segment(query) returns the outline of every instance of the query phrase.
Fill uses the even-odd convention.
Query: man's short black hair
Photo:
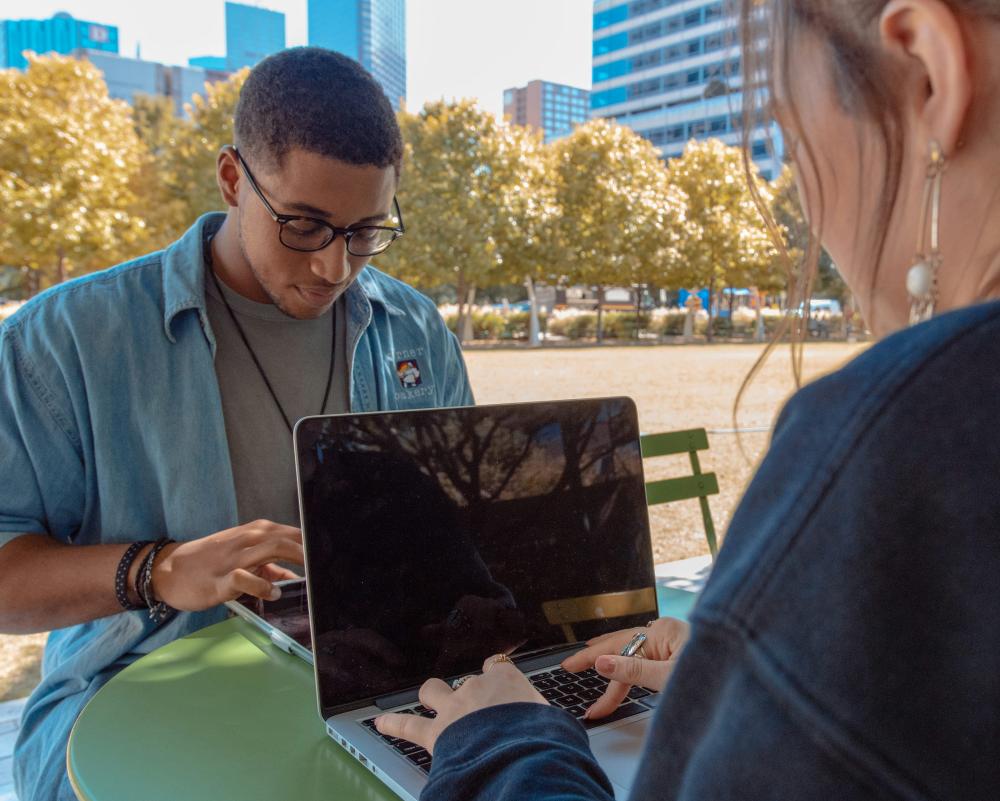
[[[393,110],[381,86],[359,63],[339,53],[316,47],[295,47],[269,56],[252,69],[242,88],[236,108],[234,124],[236,145],[251,163],[257,162],[278,168],[289,151],[298,148],[354,165],[384,167],[393,166],[399,173],[403,151],[401,133]]]

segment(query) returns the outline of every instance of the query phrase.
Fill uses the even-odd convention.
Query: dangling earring
[[[940,204],[942,177],[947,164],[939,143],[932,140],[930,147],[930,158],[924,190],[915,262],[907,274],[906,287],[911,299],[910,320],[911,325],[932,319],[937,301],[938,274],[942,261],[939,238],[940,228]]]

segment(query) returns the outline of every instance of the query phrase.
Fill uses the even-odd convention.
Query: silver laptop
[[[379,735],[372,720],[387,710],[433,717],[417,700],[418,687],[429,677],[449,679],[478,671],[487,655],[506,652],[550,701],[578,718],[607,685],[594,671],[569,675],[558,664],[589,638],[624,627],[642,626],[657,613],[654,571],[635,406],[629,398],[603,399],[313,417],[300,420],[294,433],[311,632],[319,710],[331,737],[402,798],[416,800],[426,782],[432,756],[411,743]],[[622,798],[630,787],[657,696],[635,687],[628,701],[610,718],[587,725],[594,753]]]

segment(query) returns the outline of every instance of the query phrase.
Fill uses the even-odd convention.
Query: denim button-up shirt
[[[205,309],[203,243],[204,227],[221,225],[222,214],[205,215],[178,241],[165,250],[59,286],[28,302],[0,328],[0,546],[24,533],[45,533],[62,543],[88,545],[170,537],[181,542],[236,526],[237,507],[219,390],[214,368],[215,341]],[[428,298],[369,266],[346,291],[351,410],[369,411],[472,404],[473,399],[459,345]],[[65,748],[69,732],[83,705],[112,675],[144,653],[226,616],[222,607],[198,613],[181,613],[165,624],[153,624],[143,612],[121,613],[49,634],[40,683],[27,704],[15,750],[15,778],[21,800],[74,798],[65,777]],[[113,593],[113,576],[108,575],[108,592]]]

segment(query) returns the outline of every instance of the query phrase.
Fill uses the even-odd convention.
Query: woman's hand
[[[187,542],[167,545],[155,560],[152,578],[152,588],[155,598],[175,609],[186,611],[204,610],[246,594],[266,600],[275,600],[281,595],[275,581],[298,578],[294,573],[273,563],[281,560],[300,565],[304,562],[300,529],[260,520]]]
[[[493,706],[511,703],[526,702],[547,705],[546,701],[517,667],[509,661],[497,661],[497,656],[492,656],[484,662],[483,674],[469,678],[455,691],[441,679],[430,679],[420,687],[419,698],[421,705],[438,712],[435,718],[426,718],[411,714],[385,714],[376,719],[376,727],[380,733],[404,739],[421,746],[432,753],[438,737],[450,725],[470,713]]]
[[[588,641],[588,647],[563,661],[562,666],[566,671],[576,673],[594,667],[598,673],[611,681],[605,693],[588,708],[586,718],[595,719],[607,716],[620,705],[634,684],[656,691],[662,691],[681,651],[689,636],[689,626],[685,622],[671,618],[660,618],[645,628],[633,628],[607,634]],[[621,651],[637,632],[648,635],[642,649],[645,658],[619,656]]]

